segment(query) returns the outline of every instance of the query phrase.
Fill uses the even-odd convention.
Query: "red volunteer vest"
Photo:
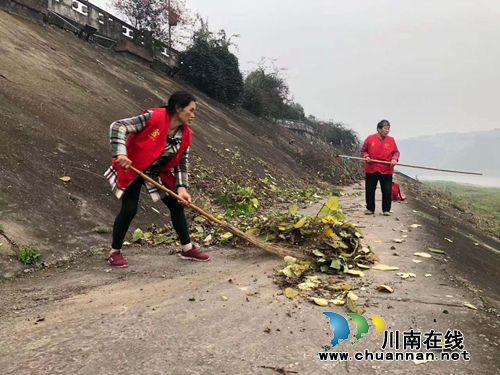
[[[373,134],[367,138],[368,146],[368,152],[371,159],[386,161],[390,162],[396,149],[394,138],[388,136],[382,141],[379,139],[377,134]],[[374,173],[378,172],[382,174],[394,174],[394,169],[391,165],[379,163],[365,163],[365,173]]]
[[[168,134],[170,122],[170,118],[165,108],[153,108],[146,111],[153,111],[151,116],[141,131],[136,133],[130,133],[127,138],[126,143],[127,156],[132,162],[132,166],[142,171],[148,167],[161,155],[164,150]],[[186,148],[191,145],[193,131],[187,126],[183,124],[182,137],[182,141],[178,151],[167,164],[160,174],[161,180],[172,189],[176,189],[175,182],[175,178],[171,172],[170,169],[178,165]],[[117,181],[118,187],[124,189],[137,177],[137,174],[131,170],[125,170],[117,165],[116,158],[113,158],[112,163],[117,172]]]

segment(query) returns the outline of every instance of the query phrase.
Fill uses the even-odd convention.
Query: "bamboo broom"
[[[482,175],[482,172],[473,172],[454,170],[429,167],[421,166],[406,164],[398,163],[397,166],[402,166],[407,167],[424,169],[429,170],[446,172],[455,173],[465,174],[478,175]],[[347,159],[351,159],[363,161],[367,162],[367,159],[359,157],[355,157],[346,155],[336,155],[334,156],[341,157]],[[384,161],[378,160],[370,159],[371,162],[386,164],[391,164],[391,162]]]
[[[272,244],[268,244],[264,243],[255,237],[247,234],[235,227],[211,215],[193,204],[189,203],[188,206],[200,214],[229,232],[250,243],[266,251],[279,256],[282,257],[289,255],[298,256],[292,250]],[[131,166],[129,168],[145,180],[151,183],[155,186],[178,200],[182,200],[178,195],[169,189],[163,186],[143,173],[139,170]]]

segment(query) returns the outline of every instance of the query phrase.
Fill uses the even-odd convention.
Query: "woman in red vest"
[[[386,120],[382,120],[377,125],[377,133],[369,136],[365,141],[361,150],[361,156],[367,160],[365,167],[366,176],[365,185],[366,207],[365,215],[373,215],[375,211],[375,193],[378,182],[380,182],[382,193],[382,211],[385,216],[390,216],[392,198],[391,194],[392,190],[392,180],[394,172],[394,167],[398,162],[400,154],[394,139],[388,135],[390,131],[390,123]],[[385,164],[373,162],[372,159],[390,162],[390,164]]]
[[[128,263],[121,253],[122,245],[130,224],[136,214],[142,185],[144,184],[153,201],[163,201],[170,210],[173,225],[182,245],[181,258],[199,261],[209,261],[209,256],[201,252],[191,241],[183,206],[191,202],[191,198],[186,189],[188,185],[188,157],[193,131],[189,128],[195,116],[196,100],[194,96],[186,92],[178,91],[171,96],[166,107],[147,109],[142,115],[126,119],[115,121],[110,127],[110,143],[113,156],[112,165],[105,174],[116,197],[122,200],[121,210],[115,220],[113,228],[113,241],[108,263],[117,267],[127,267]],[[175,190],[182,200],[178,201],[142,178],[128,168],[132,165],[167,188]],[[173,167],[174,173],[170,172]]]

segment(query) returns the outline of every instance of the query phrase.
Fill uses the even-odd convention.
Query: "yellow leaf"
[[[351,291],[349,291],[347,295],[347,298],[349,298],[353,301],[355,301],[359,299],[359,297]]]
[[[294,228],[298,229],[302,227],[303,227],[306,222],[306,218],[304,217],[300,219],[294,226]]]
[[[395,266],[391,266],[380,264],[373,266],[372,269],[377,270],[388,271],[392,271],[399,270],[399,268]]]
[[[377,290],[380,291],[386,291],[390,293],[393,293],[394,291],[390,286],[384,285],[379,285],[378,287],[377,285]]]
[[[330,215],[328,215],[323,219],[327,221],[325,222],[332,222],[334,223],[338,221],[338,219]]]
[[[223,301],[227,301],[229,299],[225,296],[221,296],[221,298]]]
[[[289,213],[294,216],[295,215],[297,214],[298,210],[298,206],[295,204],[289,207]]]
[[[419,260],[411,260],[415,263],[420,263],[423,261]]]
[[[363,264],[359,264],[358,262],[357,266],[358,268],[363,269],[370,269],[370,267]]]
[[[419,224],[413,224],[409,226],[412,228],[417,228],[423,226]]]
[[[300,293],[292,288],[286,288],[285,290],[285,294],[287,298],[291,299],[295,297]]]
[[[347,306],[350,311],[357,314],[363,314],[365,310],[363,307],[359,306],[356,305],[352,299],[348,297],[347,300]]]
[[[335,196],[335,197],[330,198],[326,204],[325,204],[331,211],[335,211],[338,210],[338,197]]]
[[[451,243],[453,243],[453,241],[451,239],[447,238],[444,239]]]
[[[223,240],[227,240],[233,237],[233,234],[229,232],[227,232],[223,234],[221,236],[222,241]]]
[[[285,263],[289,266],[295,264],[297,262],[297,258],[295,258],[291,256],[285,256],[284,259]]]
[[[431,274],[426,274],[423,276],[427,277],[431,277],[433,275]]]
[[[283,226],[279,226],[278,228],[280,231],[284,231],[287,229]]]
[[[364,273],[362,271],[354,270],[349,270],[345,273],[348,274],[356,276],[363,277],[364,277]]]
[[[64,182],[69,182],[71,179],[71,177],[67,176],[62,176],[64,177],[60,177],[59,179]]]
[[[341,306],[345,304],[345,301],[342,299],[340,298],[336,298],[338,299],[331,300],[329,301],[335,305],[340,306]]]
[[[297,287],[301,290],[311,290],[317,286],[318,284],[319,283],[309,282],[305,282],[297,285]]]
[[[405,240],[401,239],[393,239],[392,241],[395,243],[401,243]]]
[[[424,258],[430,258],[433,256],[429,254],[424,252],[416,252],[412,255],[418,256]]]
[[[312,298],[312,299],[317,305],[322,306],[328,306],[328,301],[326,299],[320,298]]]
[[[323,231],[322,236],[325,237],[331,237],[334,233],[332,228],[328,227],[326,227]]]
[[[258,234],[259,230],[259,228],[252,228],[248,230],[245,233],[245,234],[250,235],[254,235]]]
[[[257,208],[258,208],[259,203],[257,198],[253,198],[252,200],[251,198],[251,201],[254,207]]]
[[[471,304],[467,303],[468,304],[464,304],[464,306],[474,310],[478,310],[478,308]]]

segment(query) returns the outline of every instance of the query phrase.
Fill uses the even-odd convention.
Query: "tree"
[[[289,88],[285,78],[282,75],[283,69],[279,69],[274,66],[272,71],[268,72],[269,67],[265,67],[265,58],[259,62],[257,69],[249,73],[245,80],[245,82],[242,107],[257,116],[261,117],[277,119],[282,119],[287,109],[287,105],[291,102]]]
[[[283,118],[289,120],[295,120],[302,121],[306,119],[304,108],[298,103],[293,102],[289,104],[285,104],[285,109],[284,113]]]
[[[173,44],[182,44],[182,32],[184,28],[188,28],[191,20],[191,16],[185,4],[185,0],[112,0],[112,7],[116,9],[132,26],[140,31],[145,31],[149,32],[152,39],[166,44],[170,46]]]
[[[230,37],[228,38],[224,30],[214,33],[209,30],[208,23],[199,18],[200,26],[194,33],[192,38],[192,42],[180,57],[182,64],[180,75],[188,82],[195,86],[196,88],[217,100],[227,104],[239,104],[243,90],[243,78],[239,68],[239,63],[237,58],[229,49],[233,44]]]

